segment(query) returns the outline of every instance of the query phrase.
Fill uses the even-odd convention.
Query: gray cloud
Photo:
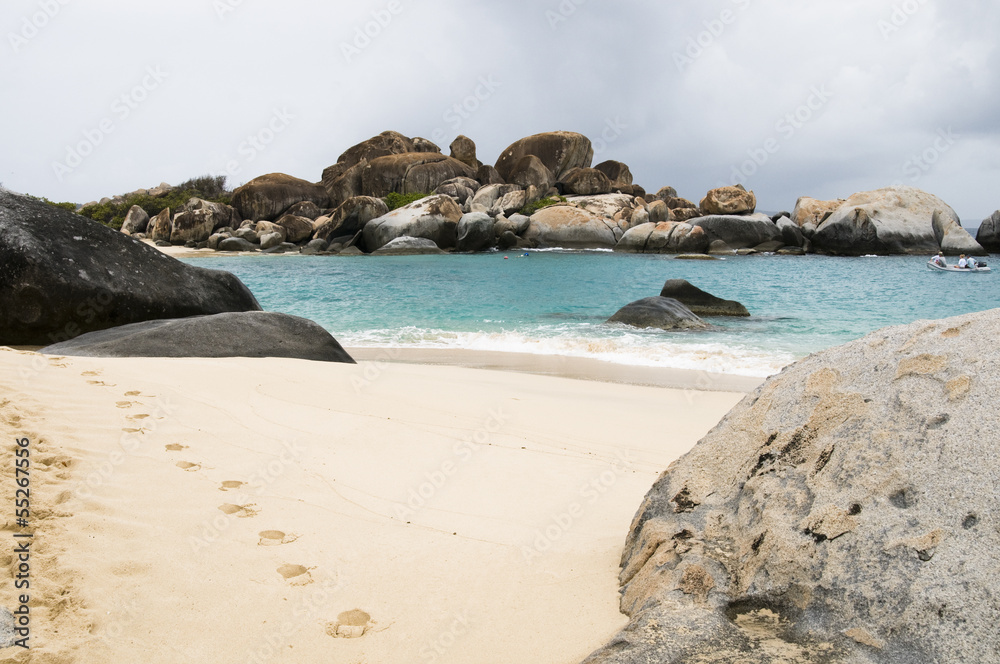
[[[1000,12],[992,1],[945,4],[940,0],[849,0],[807,3],[767,0],[652,3],[580,0],[492,3],[420,0],[341,2],[238,0],[185,0],[137,5],[116,0],[11,0],[0,15],[4,39],[0,73],[7,102],[0,110],[4,131],[2,182],[9,187],[61,200],[82,201],[209,172],[229,172],[232,185],[275,170],[314,180],[344,149],[387,128],[432,139],[445,148],[459,132],[475,139],[481,160],[491,163],[511,141],[542,130],[567,129],[590,135],[602,159],[624,160],[647,190],[670,184],[693,200],[715,185],[738,177],[756,191],[763,209],[789,209],[799,195],[835,197],[900,181],[940,194],[972,225],[1000,206],[994,187],[1000,167],[997,112],[1000,57],[991,32]]]

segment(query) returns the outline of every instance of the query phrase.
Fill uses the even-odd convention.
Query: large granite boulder
[[[610,179],[600,170],[593,168],[575,168],[565,173],[559,180],[557,184],[562,193],[569,195],[590,196],[609,194],[613,189]]]
[[[612,189],[616,189],[624,187],[631,187],[633,184],[633,176],[628,166],[621,162],[612,160],[608,160],[594,166],[594,168],[604,173],[608,178],[612,185]]]
[[[442,194],[421,199],[368,222],[363,229],[364,244],[371,253],[398,237],[407,236],[431,240],[441,249],[454,248],[456,244],[458,223],[463,215],[461,208],[449,197]]]
[[[355,234],[363,230],[364,226],[371,220],[383,216],[389,212],[388,207],[382,199],[372,197],[362,196],[348,199],[337,208],[326,221],[314,226],[314,237],[320,239],[329,241],[335,238]]]
[[[817,229],[810,238],[815,251],[837,255],[892,254],[931,254],[944,249],[940,244],[934,222],[934,212],[940,212],[937,229],[949,229],[949,248],[959,243],[958,237],[968,232],[961,228],[958,216],[943,200],[926,192],[908,186],[894,186],[878,190],[855,194],[838,207]],[[948,253],[969,253],[951,250]]]
[[[710,242],[721,241],[733,249],[750,248],[769,242],[781,240],[782,236],[781,232],[770,218],[766,215],[758,213],[749,215],[726,215],[704,216],[690,220],[690,225],[702,228],[706,233]]]
[[[137,205],[132,205],[128,211],[120,229],[121,232],[126,234],[145,233],[147,229],[150,219],[149,215],[144,209]]]
[[[411,140],[413,144],[413,152],[436,153],[441,153],[441,149],[438,145],[427,139],[420,137],[413,137]]]
[[[545,192],[555,185],[556,179],[554,175],[536,155],[525,155],[514,164],[507,179],[509,184],[525,188],[532,186],[538,187],[540,191]]]
[[[476,171],[462,162],[439,153],[429,152],[415,152],[381,157],[371,160],[362,172],[362,194],[381,198],[392,192],[406,194],[431,192],[444,182],[459,177],[475,178]]]
[[[501,177],[498,171],[492,165],[482,165],[477,169],[476,176],[476,180],[482,185],[498,184],[499,185],[506,184],[505,180]]]
[[[709,242],[708,236],[702,228],[685,223],[669,222],[649,223],[641,224],[627,230],[615,247],[615,251],[626,253],[676,254],[697,253],[703,252],[708,248]]]
[[[472,198],[481,187],[480,183],[474,179],[461,176],[446,181],[437,186],[432,193],[437,194],[443,194],[454,198],[459,205],[463,205]]]
[[[1000,365],[992,349],[1000,332],[1000,309],[933,322],[927,321],[881,330],[849,344],[809,356],[784,370],[746,398],[689,453],[670,466],[646,496],[633,521],[621,561],[622,609],[632,620],[607,646],[586,660],[588,664],[613,664],[702,662],[768,664],[772,662],[902,664],[933,662],[998,662],[1000,602],[996,553],[1000,544],[996,490],[1000,469],[1000,418],[993,402],[1000,388]]]
[[[318,324],[306,319],[280,313],[250,311],[141,322],[89,333],[42,349],[43,354],[96,357],[203,357],[207,358],[244,357],[260,358],[267,357],[293,358],[317,361],[355,363],[333,336]]]
[[[492,210],[501,199],[508,194],[521,191],[519,186],[511,184],[490,184],[480,187],[470,202],[471,207],[481,206],[487,210]]]
[[[457,236],[456,249],[460,252],[474,252],[487,250],[495,245],[495,223],[493,218],[485,213],[469,213],[462,216],[457,227]]]
[[[436,255],[444,253],[433,240],[408,236],[401,236],[395,238],[378,249],[371,255],[382,256]]]
[[[791,220],[801,228],[806,229],[806,233],[811,233],[828,218],[832,215],[834,211],[844,203],[844,199],[830,200],[820,200],[809,197],[799,197],[791,215]]]
[[[82,217],[21,195],[0,190],[0,345],[49,345],[88,332],[146,320],[261,309],[251,292],[231,273],[188,266],[137,240]]]
[[[932,226],[935,238],[941,249],[942,253],[949,255],[972,254],[983,255],[986,251],[971,235],[968,231],[961,226],[956,217],[947,214],[939,210],[935,210],[932,215]]]
[[[557,179],[574,168],[587,168],[591,166],[593,157],[593,148],[589,139],[578,133],[559,131],[538,134],[520,139],[505,149],[496,163],[495,167],[505,182],[510,182],[509,177],[518,161],[526,155],[533,155],[539,158]]]
[[[619,323],[639,328],[654,328],[666,330],[691,329],[704,329],[710,327],[706,323],[677,300],[659,296],[654,296],[635,301],[618,310],[607,322],[612,323]]]
[[[977,233],[976,240],[985,250],[992,252],[996,252],[1000,251],[1000,209],[983,221]]]
[[[254,221],[277,219],[290,207],[303,201],[311,201],[321,208],[327,207],[329,203],[329,196],[323,186],[311,183],[283,173],[272,173],[254,179],[238,188],[233,194],[232,205],[242,218]]]
[[[573,205],[610,220],[621,216],[627,211],[631,210],[635,204],[635,198],[630,195],[614,193],[610,194],[587,196],[573,196],[567,197],[567,201]]]
[[[622,231],[610,221],[583,209],[567,205],[554,205],[542,209],[531,216],[529,226],[523,234],[523,238],[538,247],[547,248],[613,248],[621,236]]]
[[[754,193],[746,191],[742,186],[728,186],[710,190],[702,200],[699,206],[706,215],[733,215],[752,214],[756,208],[756,199]]]
[[[450,156],[455,159],[464,163],[473,169],[478,169],[480,166],[477,156],[477,151],[475,142],[470,138],[464,135],[459,135],[454,139],[450,145]]]
[[[273,223],[285,229],[285,238],[287,242],[296,243],[304,242],[312,237],[314,232],[312,221],[305,217],[301,217],[290,214],[286,214]]]
[[[154,242],[169,242],[172,231],[172,220],[170,208],[165,208],[149,221],[146,233],[148,238]]]
[[[207,241],[215,227],[216,218],[211,210],[203,209],[184,211],[175,215],[171,223],[169,243],[176,245],[182,245],[190,241],[197,242]]]
[[[722,316],[747,317],[751,315],[744,305],[736,301],[722,299],[700,289],[683,279],[671,279],[665,283],[660,293],[661,297],[671,298],[680,302],[698,316]]]

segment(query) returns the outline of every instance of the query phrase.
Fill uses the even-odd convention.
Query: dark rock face
[[[771,242],[781,240],[782,236],[781,232],[768,216],[761,214],[753,215],[720,215],[699,217],[690,221],[692,226],[700,227],[704,229],[710,241],[720,240],[734,249],[755,247],[766,242]]]
[[[40,352],[55,355],[100,357],[203,357],[210,358],[233,357],[279,357],[331,362],[355,363],[353,359],[327,331],[317,324],[306,319],[279,313],[254,311],[141,322],[86,334],[71,340],[43,348]]]
[[[147,233],[148,237],[154,242],[169,242],[172,230],[171,212],[169,208],[165,208],[148,222]]]
[[[628,166],[620,161],[608,160],[594,166],[594,168],[604,173],[611,182],[613,188],[627,187],[633,185],[633,176]]]
[[[479,165],[476,152],[476,145],[473,140],[468,137],[463,135],[458,135],[450,145],[450,156],[466,164],[471,168],[478,169]]]
[[[546,192],[555,185],[556,178],[540,159],[534,155],[526,155],[515,163],[508,179],[508,183],[525,188],[532,186],[538,187],[540,191]]]
[[[484,213],[471,213],[463,215],[457,226],[457,238],[456,249],[460,252],[474,252],[487,250],[494,245],[495,235],[495,224],[493,218]]]
[[[500,175],[498,171],[493,166],[487,165],[482,165],[477,170],[475,179],[483,186],[494,184],[498,185],[502,185],[506,184],[505,180]]]
[[[983,221],[977,233],[976,239],[985,250],[992,252],[996,252],[1000,251],[1000,211],[996,211],[995,213]]]
[[[148,214],[139,206],[133,205],[129,210],[124,220],[120,231],[127,234],[142,233],[146,232],[150,218]]]
[[[705,251],[709,244],[708,237],[702,228],[679,222],[642,223],[627,230],[615,247],[615,251],[630,253],[696,253]]]
[[[475,171],[467,165],[457,160],[439,153],[410,153],[380,157],[373,160],[362,171],[362,191],[366,196],[383,197],[392,192],[407,194],[431,192],[444,182],[457,177],[467,177],[474,180]]]
[[[510,182],[509,177],[518,161],[526,155],[533,155],[539,158],[558,180],[572,168],[589,168],[592,164],[593,150],[590,140],[578,133],[558,131],[538,134],[521,139],[506,148],[496,163],[496,169],[505,182]]]
[[[343,203],[334,211],[329,220],[315,229],[314,237],[328,241],[341,236],[353,235],[363,230],[366,223],[371,220],[387,214],[389,210],[385,202],[378,198],[362,196],[350,198]]]
[[[841,215],[832,223],[825,222],[813,235],[812,240],[815,246],[823,252],[838,255],[851,255],[884,254],[891,253],[888,245],[879,238],[878,230],[866,210],[862,208],[853,208],[848,215]],[[937,248],[927,248],[926,251],[933,252]]]
[[[621,309],[608,319],[607,323],[620,323],[640,328],[657,328],[665,330],[686,329],[703,329],[709,326],[681,303],[670,298],[655,296],[632,302]]]
[[[563,175],[558,184],[563,193],[570,195],[590,196],[607,194],[611,192],[613,188],[610,180],[602,171],[592,168],[577,168],[569,171]]]
[[[287,214],[276,220],[275,224],[285,229],[286,233],[285,240],[292,243],[298,243],[303,242],[311,238],[313,234],[313,224],[308,218]]]
[[[698,316],[727,316],[746,317],[750,315],[746,307],[738,302],[719,298],[696,287],[683,279],[667,280],[659,296],[674,299],[682,303]]]
[[[705,662],[767,664],[775,662],[905,664],[929,662],[998,662],[1000,596],[995,552],[1000,545],[996,506],[996,479],[1000,473],[995,396],[1000,388],[1000,368],[991,349],[1000,331],[1000,309],[971,315],[880,330],[854,342],[810,356],[785,369],[736,406],[694,449],[666,470],[647,495],[634,518],[621,561],[622,610],[632,618],[629,625],[586,662],[610,664]]]
[[[232,203],[242,218],[255,221],[276,219],[293,205],[305,201],[311,201],[323,209],[329,205],[329,196],[323,187],[282,173],[272,173],[254,179],[240,187],[233,194]]]
[[[10,192],[0,191],[0,344],[23,345],[51,344],[88,332],[146,320],[261,309],[250,291],[231,273],[188,266],[132,238],[74,214]]]

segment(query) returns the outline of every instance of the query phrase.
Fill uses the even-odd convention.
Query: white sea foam
[[[622,333],[611,336],[583,336],[565,331],[534,336],[515,331],[485,332],[460,332],[409,327],[395,330],[374,330],[352,334],[341,335],[340,340],[345,346],[479,350],[590,358],[625,365],[679,368],[757,377],[765,377],[776,373],[796,358],[789,352],[768,352],[736,344],[699,340],[657,340],[651,335]]]

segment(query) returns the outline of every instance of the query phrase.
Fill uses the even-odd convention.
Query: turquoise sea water
[[[533,252],[526,258],[515,253],[400,257],[342,257],[266,256],[192,258],[185,263],[231,271],[247,284],[265,309],[303,316],[322,324],[345,346],[454,348],[554,354],[595,358],[618,363],[696,369],[764,377],[806,354],[855,339],[877,328],[921,319],[938,318],[1000,307],[1000,277],[996,274],[954,274],[928,271],[925,257],[874,257],[858,258],[758,256],[732,257],[717,261],[681,261],[669,256],[625,255],[606,252]],[[715,326],[710,331],[688,332],[645,331],[604,323],[618,308],[636,299],[659,294],[665,280],[680,277],[717,296],[742,302],[753,313],[749,319],[708,319]]]

